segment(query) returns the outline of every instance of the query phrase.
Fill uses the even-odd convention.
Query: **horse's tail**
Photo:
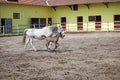
[[[23,33],[23,38],[22,43],[25,44],[26,40],[26,35],[27,29],[25,29]]]

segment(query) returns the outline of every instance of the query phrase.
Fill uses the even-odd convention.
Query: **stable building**
[[[59,25],[63,26],[63,27],[66,32],[70,32],[89,31],[119,31],[120,29],[120,0],[0,0],[0,23],[1,27],[0,31],[2,32],[3,30],[3,26],[6,33],[14,32],[17,30],[15,29],[29,28],[33,27],[37,28],[41,28],[48,25],[54,25],[52,26]]]

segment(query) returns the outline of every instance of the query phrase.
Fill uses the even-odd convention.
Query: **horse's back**
[[[51,35],[52,33],[52,31],[50,31],[49,27],[45,27],[41,29],[29,28],[31,29],[26,29],[27,33],[26,31],[27,36],[33,37],[32,36],[37,38],[41,38],[42,36],[46,36],[47,37]]]

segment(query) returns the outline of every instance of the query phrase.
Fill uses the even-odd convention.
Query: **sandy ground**
[[[45,41],[34,40],[34,44],[38,50],[37,52],[33,51],[30,45],[28,49],[24,49],[22,42],[21,44],[22,36],[16,37],[0,37],[0,80],[120,80],[120,33],[118,32],[104,32],[102,33],[86,33],[70,34],[66,34],[65,38],[64,39],[60,39],[59,44],[60,44],[59,48],[57,48],[56,52],[49,52],[46,50]]]

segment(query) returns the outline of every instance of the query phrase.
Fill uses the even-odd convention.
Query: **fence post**
[[[18,36],[20,31],[19,30],[19,25],[17,23],[17,34]]]
[[[5,34],[5,26],[3,24],[3,34]]]
[[[109,22],[107,22],[108,30],[107,30],[109,33]]]
[[[35,28],[35,24],[33,24],[34,29]]]
[[[68,27],[68,29],[65,30],[69,32],[69,22],[67,27],[67,25],[66,24],[66,29]]]
[[[87,33],[88,31],[88,21],[87,23]]]

